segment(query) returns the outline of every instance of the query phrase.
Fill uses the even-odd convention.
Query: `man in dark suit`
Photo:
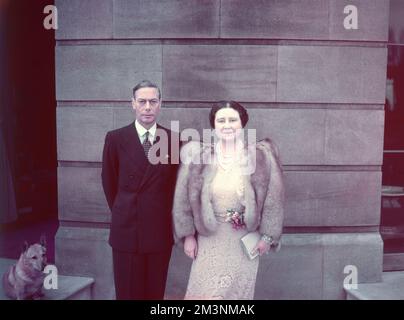
[[[132,105],[137,119],[128,126],[108,132],[106,136],[103,154],[102,175],[102,183],[107,201],[112,213],[109,242],[112,247],[115,285],[117,299],[163,299],[169,262],[173,243],[171,211],[176,177],[177,165],[173,158],[167,150],[171,150],[172,137],[178,137],[169,130],[155,123],[161,107],[161,94],[158,86],[148,81],[143,81],[133,88],[133,94]],[[164,147],[153,150],[159,143]],[[163,160],[156,163],[156,157]],[[178,144],[173,149],[177,150]]]

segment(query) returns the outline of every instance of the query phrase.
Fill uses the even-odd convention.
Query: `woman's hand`
[[[254,248],[252,252],[253,255],[257,250],[259,254],[261,257],[264,254],[269,252],[271,247],[272,246],[268,243],[262,240],[259,240],[257,244]]]
[[[197,241],[193,235],[192,235],[185,237],[184,246],[184,251],[186,255],[193,259],[195,259],[197,255],[198,248]]]

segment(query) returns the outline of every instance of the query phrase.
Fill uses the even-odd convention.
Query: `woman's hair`
[[[234,101],[220,101],[215,103],[212,107],[210,111],[209,118],[210,124],[212,128],[215,128],[215,118],[216,114],[220,109],[227,108],[231,108],[237,111],[240,117],[241,122],[243,129],[247,123],[249,119],[249,117],[246,109],[240,104]]]

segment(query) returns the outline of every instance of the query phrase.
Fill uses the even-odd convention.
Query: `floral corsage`
[[[232,224],[233,228],[237,230],[245,227],[246,226],[244,222],[244,214],[233,209],[227,209],[226,214],[226,218],[225,220],[226,222],[230,222]]]

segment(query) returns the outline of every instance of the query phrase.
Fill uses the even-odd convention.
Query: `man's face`
[[[142,88],[137,90],[135,94],[135,98],[132,99],[132,104],[134,111],[135,109],[136,117],[137,121],[144,127],[148,129],[155,123],[160,110],[161,102],[159,98],[158,92],[156,88]]]

